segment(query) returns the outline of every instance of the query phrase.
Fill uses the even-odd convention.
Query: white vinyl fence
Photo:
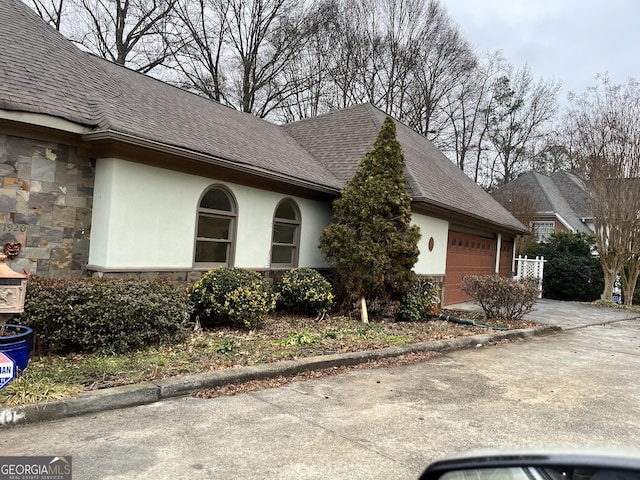
[[[538,282],[538,292],[539,290],[538,298],[542,298],[542,285],[544,270],[544,263],[547,261],[542,257],[528,258],[526,255],[523,257],[519,255],[516,259],[516,274],[514,279],[519,280],[525,278],[535,278]]]

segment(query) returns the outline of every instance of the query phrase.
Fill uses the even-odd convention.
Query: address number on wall
[[[9,224],[1,224],[0,231],[5,232],[26,232],[28,226],[24,225],[20,225],[11,223]]]

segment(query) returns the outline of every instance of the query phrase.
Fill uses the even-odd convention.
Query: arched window
[[[198,265],[205,266],[232,266],[235,240],[236,222],[237,213],[234,199],[229,191],[222,187],[214,187],[205,192],[199,203],[194,263]]]
[[[274,216],[272,241],[271,256],[271,266],[277,268],[296,267],[298,263],[299,246],[300,236],[300,214],[297,205],[291,200],[287,199],[280,202],[277,207]]]

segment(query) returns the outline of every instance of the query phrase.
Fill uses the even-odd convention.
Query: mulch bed
[[[312,370],[289,376],[281,376],[233,384],[229,384],[201,390],[192,395],[197,398],[207,399],[240,394],[278,387],[295,382],[304,381],[342,374],[350,370],[397,367],[424,362],[443,355],[437,352],[415,352],[404,355],[369,361],[358,365],[327,368],[329,369]],[[460,311],[449,309],[443,309],[441,314],[468,320],[473,320],[480,324],[504,327],[511,329],[524,329],[539,326],[535,323],[523,320],[505,321],[486,318],[483,312]],[[490,330],[447,322],[452,326],[441,338],[454,338],[460,336],[476,335]],[[392,322],[393,329],[399,332],[406,330],[415,332],[416,323]],[[276,330],[280,328],[277,321],[272,321],[269,328]],[[507,343],[521,340],[502,340],[495,343]],[[291,318],[285,319],[289,328],[291,324]],[[427,340],[435,340],[432,332]]]

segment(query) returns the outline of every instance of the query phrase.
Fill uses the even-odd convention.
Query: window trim
[[[271,269],[288,269],[298,267],[299,263],[300,243],[302,224],[300,209],[296,201],[290,198],[283,198],[275,207],[272,219],[271,239],[271,243],[269,255],[269,264]],[[274,242],[274,236],[275,228],[277,224],[284,225],[292,225],[296,227],[292,244],[278,243]],[[292,263],[273,263],[273,254],[274,246],[288,246],[293,247]],[[276,217],[277,210],[285,203],[290,204],[294,211],[296,218],[295,220],[280,218]]]
[[[532,232],[535,236],[537,242],[548,242],[551,234],[555,232],[556,225],[554,220],[537,220],[531,222],[531,228]],[[538,232],[537,227],[540,226],[549,226],[551,227],[550,231],[543,236]]]
[[[214,184],[206,188],[199,197],[196,210],[196,217],[194,237],[193,252],[192,256],[194,269],[206,269],[224,267],[233,267],[235,263],[235,248],[237,241],[237,227],[238,209],[236,199],[230,189],[223,185],[219,184]],[[226,242],[222,239],[209,239],[209,237],[198,237],[198,229],[200,217],[203,215],[208,217],[230,219],[229,234],[229,238]],[[227,262],[200,262],[196,261],[196,255],[197,245],[199,241],[208,241],[214,242],[223,243],[228,243],[227,256]],[[220,190],[228,197],[231,208],[231,211],[211,209],[200,207],[205,196],[212,190]]]

